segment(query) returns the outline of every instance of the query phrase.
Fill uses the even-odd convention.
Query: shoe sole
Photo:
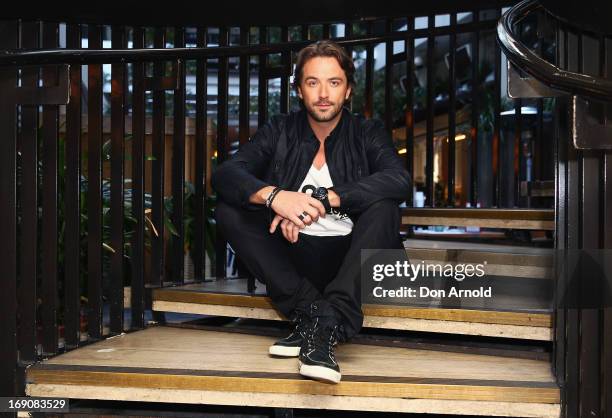
[[[274,356],[285,357],[299,357],[300,347],[290,347],[275,345],[269,346],[269,354]]]
[[[304,376],[320,381],[328,383],[332,383],[336,384],[340,382],[341,378],[341,373],[329,368],[321,366],[302,364],[300,361],[299,366],[299,373]]]

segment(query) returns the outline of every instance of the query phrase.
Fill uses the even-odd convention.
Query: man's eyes
[[[341,84],[340,81],[336,80],[333,80],[329,82],[332,87],[337,87]],[[311,80],[306,82],[307,86],[312,87],[316,86],[318,83],[317,81]]]

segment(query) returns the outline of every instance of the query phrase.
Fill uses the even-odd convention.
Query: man
[[[351,58],[342,47],[330,41],[320,41],[304,48],[298,53],[293,84],[303,105],[300,111],[274,117],[265,125],[227,161],[219,165],[212,176],[212,183],[220,198],[216,210],[217,225],[250,272],[266,285],[268,294],[276,308],[296,325],[293,332],[270,347],[270,354],[280,356],[299,356],[300,374],[319,380],[337,383],[342,376],[334,356],[336,343],[346,341],[360,330],[362,322],[360,279],[360,250],[365,248],[380,249],[402,248],[399,232],[399,205],[410,193],[410,177],[381,122],[359,119],[343,107],[353,91],[355,69]]]

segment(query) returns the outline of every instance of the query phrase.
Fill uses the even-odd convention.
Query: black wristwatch
[[[322,202],[323,205],[326,211],[326,213],[331,213],[331,207],[328,196],[328,192],[327,188],[323,187],[319,187],[313,191],[311,195],[311,197],[312,197]]]

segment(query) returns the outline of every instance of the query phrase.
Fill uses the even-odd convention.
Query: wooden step
[[[516,278],[521,277],[551,279],[553,274],[553,250],[546,248],[524,247],[475,243],[468,243],[457,241],[448,241],[413,239],[408,239],[403,242],[409,258],[412,262],[424,261],[431,264],[450,263],[481,263],[486,262],[484,269],[486,275],[492,275]]]
[[[274,341],[273,337],[226,332],[157,326],[118,336],[73,350],[37,364],[27,369],[26,395],[32,396],[111,400],[295,408],[426,413],[442,414],[555,418],[560,416],[560,393],[552,374],[549,361],[491,356],[485,355],[354,344],[342,344],[336,354],[344,377],[337,386],[304,379],[299,375],[295,358],[276,359],[268,356],[268,346]]]
[[[461,208],[403,208],[402,213],[402,225],[423,225],[428,226],[432,225],[493,228],[508,229],[547,230],[554,230],[554,210],[550,209],[491,209],[471,208],[467,209]]]
[[[544,281],[521,279],[518,284],[521,297],[496,298],[491,304],[480,309],[466,309],[459,306],[439,305],[419,306],[363,305],[365,327],[498,337],[552,341],[552,318],[548,301],[542,298],[538,299],[537,291],[529,293],[530,286]],[[265,286],[258,284],[255,294],[246,294],[246,279],[222,279],[174,287],[153,289],[153,310],[158,311],[275,320],[284,320],[281,314],[275,310],[270,300],[266,295]],[[512,288],[517,288],[517,284],[512,284]]]

